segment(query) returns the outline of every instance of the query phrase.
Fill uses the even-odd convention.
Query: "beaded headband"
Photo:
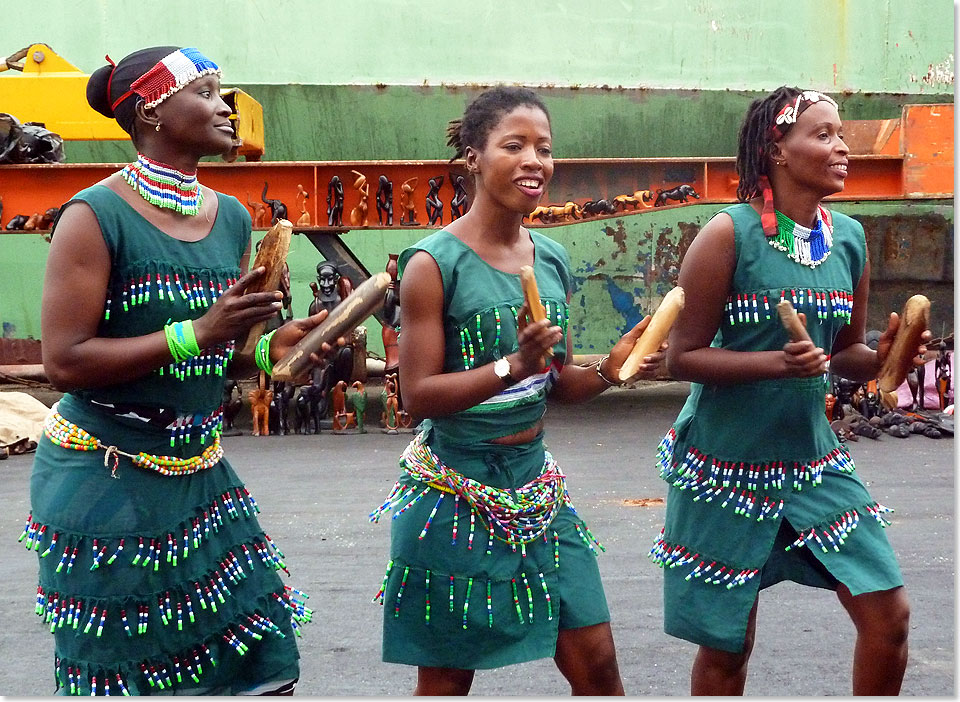
[[[770,128],[771,139],[776,141],[784,137],[786,133],[793,125],[802,113],[811,105],[824,100],[839,110],[837,103],[827,95],[813,90],[807,90],[800,93],[795,100],[787,104],[779,111],[774,120],[774,124]]]
[[[146,107],[154,107],[159,104],[194,80],[210,74],[222,75],[219,67],[195,48],[183,48],[170,53],[132,83],[129,90],[112,104],[113,110],[126,98],[135,94],[143,99]]]

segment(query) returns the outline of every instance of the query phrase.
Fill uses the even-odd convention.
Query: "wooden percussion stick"
[[[285,219],[280,219],[264,236],[256,255],[252,269],[262,266],[266,269],[263,275],[252,283],[244,292],[260,292],[277,290],[289,250],[292,234],[292,223]],[[243,345],[239,347],[239,354],[252,354],[258,341],[266,326],[266,321],[254,324],[250,329]]]
[[[669,291],[664,297],[661,303],[655,311],[647,327],[635,343],[634,347],[621,367],[618,374],[619,380],[623,382],[635,375],[646,356],[657,351],[667,336],[679,313],[683,309],[685,302],[685,294],[682,287],[678,286]]]
[[[546,319],[546,313],[544,307],[541,303],[537,284],[532,266],[523,266],[520,270],[521,285],[525,300],[530,311],[530,314],[534,322]],[[548,349],[544,356],[545,363],[549,364],[553,354],[552,349]]]
[[[777,304],[777,311],[782,323],[788,334],[791,341],[794,342],[807,340],[813,342],[804,325],[800,320],[791,302],[787,300],[783,300]]]
[[[333,343],[383,306],[387,289],[391,282],[391,276],[385,272],[380,272],[365,281],[335,307],[319,325],[310,331],[279,361],[275,364],[272,379],[279,381],[290,381],[301,376],[310,367],[310,353],[320,352],[324,343]]]
[[[913,359],[917,352],[923,332],[928,328],[930,304],[929,299],[922,295],[914,295],[906,301],[900,316],[900,324],[890,349],[878,374],[878,391],[882,404],[888,409],[895,409],[898,403],[897,389],[904,381],[907,375],[914,365]]]

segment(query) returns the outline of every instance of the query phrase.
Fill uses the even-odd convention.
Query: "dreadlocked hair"
[[[738,152],[736,162],[736,169],[739,179],[736,196],[741,203],[761,195],[760,178],[768,175],[767,158],[773,141],[770,130],[778,113],[786,103],[795,99],[802,92],[795,87],[781,86],[767,96],[753,101],[749,107],[740,128],[738,139]]]
[[[483,92],[468,105],[462,118],[450,121],[446,129],[447,145],[454,149],[455,153],[450,162],[464,157],[467,147],[478,149],[483,148],[490,132],[500,121],[502,117],[517,107],[527,106],[539,109],[546,115],[549,123],[550,118],[548,110],[540,98],[532,91],[525,88],[501,85]]]

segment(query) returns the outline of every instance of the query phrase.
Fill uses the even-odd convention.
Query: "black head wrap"
[[[86,91],[87,101],[93,109],[107,117],[116,119],[119,125],[129,134],[133,135],[133,129],[136,117],[135,109],[139,96],[129,92],[131,84],[142,76],[166,56],[180,48],[176,46],[164,46],[141,49],[128,55],[115,65],[105,65],[95,71],[89,78]]]

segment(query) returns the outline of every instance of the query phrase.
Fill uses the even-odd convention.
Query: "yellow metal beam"
[[[86,86],[89,76],[60,56],[46,44],[36,43],[18,52],[0,64],[0,110],[11,114],[22,122],[40,122],[66,140],[127,140],[128,136],[113,119],[106,118],[91,108],[86,101]],[[264,130],[262,106],[253,98],[237,88],[222,89],[221,94],[232,110],[231,120],[242,143],[237,153],[251,160],[258,160],[264,151]]]

